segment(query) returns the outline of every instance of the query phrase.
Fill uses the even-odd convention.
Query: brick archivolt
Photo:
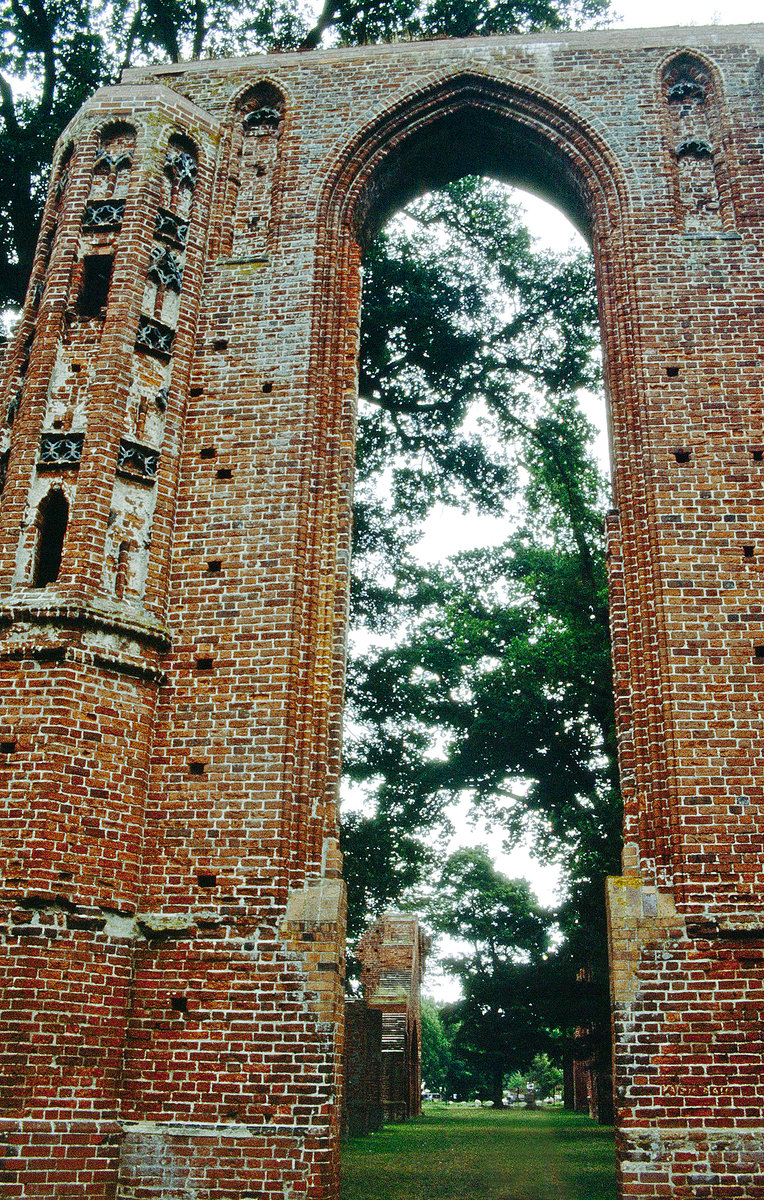
[[[356,268],[360,244],[415,187],[428,187],[427,177],[409,167],[428,161],[437,173],[446,159],[449,178],[466,171],[496,170],[516,180],[542,186],[585,229],[593,244],[597,269],[612,438],[616,518],[611,524],[611,539],[626,539],[629,580],[623,595],[626,613],[611,612],[632,681],[641,698],[638,717],[619,709],[623,788],[629,828],[640,825],[641,866],[647,878],[673,883],[681,870],[672,781],[650,748],[659,740],[671,746],[671,708],[665,695],[661,647],[665,642],[650,468],[649,440],[644,426],[646,383],[639,312],[634,290],[634,210],[644,203],[633,171],[617,143],[611,146],[593,120],[527,82],[486,73],[450,72],[434,76],[388,103],[359,129],[349,130],[327,176],[313,187],[319,213],[317,269],[320,285],[316,291],[311,376],[322,419],[331,423],[327,439],[352,453],[352,402],[355,386],[354,339],[358,314],[350,308],[349,280]],[[318,541],[314,553],[334,562],[334,546],[351,519],[344,499],[331,524],[322,505],[322,521],[311,526]],[[466,137],[461,121],[476,116],[489,129],[488,141],[471,125]],[[339,469],[344,479],[353,468],[349,457]],[[341,327],[334,316],[343,306],[347,320]],[[431,186],[444,177],[436,173],[428,180]]]

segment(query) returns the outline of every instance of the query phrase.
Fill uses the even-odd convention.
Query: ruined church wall
[[[553,193],[594,236],[610,407],[616,505],[608,521],[614,663],[626,835],[625,878],[610,888],[622,1196],[760,1197],[764,1084],[760,1081],[761,903],[763,609],[760,604],[762,427],[763,30],[760,28],[603,32],[399,45],[148,68],[97,94],[62,137],[22,326],[4,358],[0,463],[5,476],[0,515],[0,773],[4,777],[8,988],[3,1010],[6,1146],[0,1196],[126,1200],[297,1196],[336,1200],[344,916],[336,821],[362,241],[394,205],[451,171],[487,169]],[[66,516],[60,571],[52,580],[50,549]]]

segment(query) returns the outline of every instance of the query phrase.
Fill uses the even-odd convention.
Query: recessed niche
[[[61,564],[64,541],[67,527],[69,510],[68,503],[62,491],[55,488],[48,492],[39,505],[37,518],[38,534],[32,568],[31,587],[41,588],[57,580]]]
[[[228,348],[228,338],[218,338],[213,341],[213,349],[216,351],[222,351]]]
[[[755,658],[758,660],[764,660],[764,645],[760,645],[754,647]]]
[[[754,461],[759,462],[764,461],[764,450],[760,449],[754,449],[752,452],[752,457]]]
[[[686,449],[674,449],[674,457],[678,463],[686,463],[690,461],[691,455],[691,451]]]
[[[172,996],[170,1002],[172,1011],[181,1012],[187,1012],[188,1004],[186,997],[182,996]]]
[[[215,447],[209,446],[201,448],[198,456],[202,459],[212,459],[216,457],[216,451]]]
[[[196,660],[196,671],[208,671],[212,669],[213,665],[213,661],[212,657],[201,657]]]
[[[751,544],[747,544],[743,546],[743,553],[744,557],[752,558],[754,555],[754,546]]]
[[[0,742],[0,754],[10,755],[14,753],[16,749],[16,740],[4,740]]]
[[[82,269],[82,281],[77,301],[77,312],[85,318],[99,316],[107,304],[114,260],[114,254],[95,254],[85,256]]]
[[[204,888],[214,888],[217,884],[217,876],[213,873],[199,873],[197,876],[197,882],[199,887]]]
[[[679,367],[674,365],[666,367],[666,374],[668,378],[677,378],[679,375]]]
[[[208,573],[222,573],[222,560],[212,560],[208,561],[206,569]]]
[[[262,388],[263,393],[268,394],[272,392],[273,388],[273,382],[264,382]]]
[[[196,776],[202,776],[205,772],[205,763],[200,761],[190,761],[188,765],[189,767],[189,773]]]
[[[216,478],[223,480],[228,480],[232,478],[232,468],[221,468],[216,471]]]

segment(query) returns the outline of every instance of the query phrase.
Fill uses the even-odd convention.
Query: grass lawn
[[[429,1104],[421,1118],[387,1128],[379,1134],[351,1139],[343,1144],[341,1200],[616,1200],[613,1129],[596,1125],[589,1118],[559,1110],[528,1111],[521,1109],[503,1111]]]

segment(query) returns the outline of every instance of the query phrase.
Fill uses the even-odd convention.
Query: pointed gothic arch
[[[681,887],[682,867],[672,780],[660,770],[648,748],[653,739],[672,745],[671,721],[664,695],[663,612],[655,575],[657,545],[648,480],[649,449],[643,420],[646,373],[635,293],[637,273],[632,250],[633,204],[640,191],[595,126],[537,88],[505,82],[476,71],[441,76],[381,109],[342,146],[316,197],[318,212],[317,282],[314,297],[309,391],[316,416],[315,468],[330,491],[342,479],[345,499],[334,510],[336,522],[328,521],[316,494],[303,497],[308,517],[304,560],[306,579],[316,563],[334,564],[337,544],[348,571],[357,344],[361,303],[360,268],[364,245],[393,211],[420,192],[466,173],[484,173],[533,189],[559,205],[588,236],[594,252],[609,411],[615,505],[608,527],[612,560],[619,563],[622,541],[630,542],[633,576],[623,601],[632,635],[628,653],[645,702],[643,716],[651,732],[646,739],[634,740],[630,722],[619,714],[621,746],[629,746],[629,769],[621,772],[626,815],[623,834],[627,845],[655,863],[661,879]],[[345,620],[327,594],[324,604],[309,606],[306,588],[303,616],[323,651],[315,658],[311,709],[295,717],[294,738],[298,744],[284,845],[302,850],[301,831],[310,830],[298,798],[323,790],[325,814],[334,807],[339,774]],[[313,737],[322,737],[328,729],[331,752],[322,780],[316,778]],[[639,833],[638,795],[649,793],[661,799],[650,813],[647,829]],[[321,846],[315,824],[304,852],[307,862],[320,862]],[[323,720],[316,721],[315,696],[322,696]],[[317,680],[331,678],[330,691]]]

